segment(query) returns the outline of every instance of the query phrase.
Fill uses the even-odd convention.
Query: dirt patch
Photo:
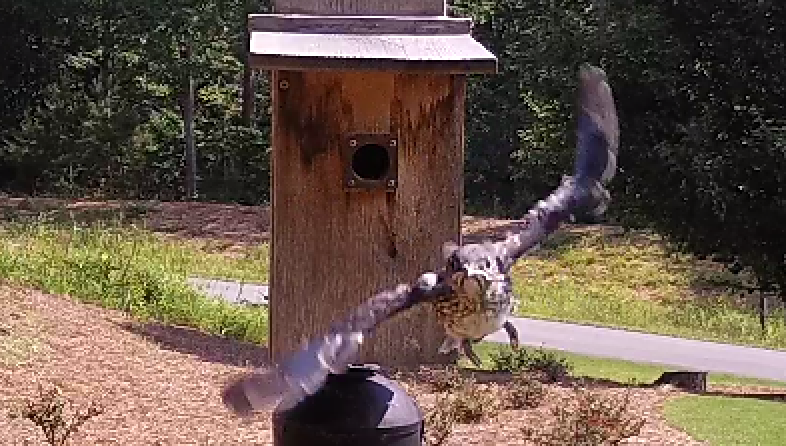
[[[81,221],[120,219],[143,226],[150,230],[175,237],[220,240],[224,240],[244,244],[256,244],[269,240],[271,223],[269,206],[246,206],[225,204],[194,202],[120,201],[96,201],[70,200],[51,198],[18,198],[0,197],[0,217],[13,218],[43,216],[50,219],[65,221],[71,219]]]
[[[269,206],[250,206],[227,204],[195,202],[121,201],[122,200],[99,201],[71,200],[52,198],[22,198],[0,197],[0,215],[18,215],[61,214],[60,218],[72,218],[86,220],[123,215],[130,221],[136,221],[153,231],[175,237],[220,240],[243,244],[256,244],[269,241],[271,234],[271,211]],[[476,242],[486,238],[498,239],[523,226],[523,221],[471,216],[463,216],[462,221],[462,232],[466,241]],[[566,225],[564,232],[577,235],[588,231],[587,227],[579,225]],[[620,231],[616,228],[594,225],[590,230],[595,232]]]
[[[208,203],[182,203],[169,202],[158,204],[148,212],[146,222],[149,228],[155,231],[169,233],[179,237],[192,238],[205,238],[229,240],[247,244],[255,244],[268,241],[270,237],[271,215],[269,207],[253,206],[228,205]]]

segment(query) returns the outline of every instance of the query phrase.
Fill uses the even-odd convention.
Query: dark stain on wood
[[[289,84],[285,90],[279,87],[280,101],[278,111],[282,119],[292,124],[286,126],[286,130],[292,133],[289,138],[300,141],[300,151],[302,163],[309,168],[314,162],[315,158],[333,149],[338,149],[335,145],[341,143],[337,132],[341,129],[340,120],[342,114],[352,107],[342,100],[341,89],[341,84],[337,78],[321,84],[308,83],[301,72],[292,71],[281,77]],[[310,104],[306,108],[303,104]]]
[[[388,244],[387,248],[388,256],[392,259],[396,259],[398,255],[397,242],[396,244],[395,213],[395,208],[396,202],[394,193],[386,193],[387,214],[385,216],[381,217],[386,230],[385,230],[388,240]]]

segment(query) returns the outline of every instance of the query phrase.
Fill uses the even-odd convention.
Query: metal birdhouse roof
[[[249,51],[250,63],[255,68],[279,70],[382,70],[469,73],[494,73],[497,69],[497,58],[471,36],[471,19],[437,16],[329,16],[278,14],[250,14],[249,19],[250,45]]]

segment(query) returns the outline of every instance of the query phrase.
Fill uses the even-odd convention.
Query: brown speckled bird
[[[560,187],[544,200],[538,202],[524,219],[525,227],[519,232],[510,235],[503,241],[495,243],[488,242],[458,246],[450,243],[443,248],[446,261],[444,279],[451,287],[452,293],[433,301],[438,319],[445,329],[447,336],[439,351],[443,353],[458,350],[477,366],[482,363],[472,349],[472,344],[501,329],[505,330],[513,348],[517,348],[519,341],[516,328],[508,319],[514,312],[517,301],[512,289],[510,269],[517,260],[544,239],[572,214],[580,214],[584,217],[596,218],[604,213],[611,198],[605,187],[615,174],[619,137],[618,121],[612,94],[604,70],[584,64],[579,71],[579,91],[577,133],[577,154],[573,177],[565,177]],[[424,278],[420,280],[432,286],[436,284],[436,277]]]
[[[516,298],[512,288],[512,280],[494,244],[488,242],[481,244],[469,244],[462,246],[448,244],[444,247],[445,265],[445,282],[451,287],[451,293],[434,301],[433,303],[438,321],[443,327],[447,336],[439,349],[440,353],[446,354],[456,350],[466,355],[469,360],[478,367],[483,364],[472,349],[471,344],[500,329],[504,329],[507,333],[512,347],[517,349],[519,340],[516,328],[508,319],[515,310]],[[421,281],[429,280],[422,276]]]
[[[604,71],[586,64],[580,67],[576,159],[573,176],[564,176],[560,186],[545,199],[537,202],[524,218],[524,226],[501,241],[462,245],[448,244],[444,248],[445,264],[441,271],[423,274],[413,285],[400,285],[393,290],[383,291],[355,308],[346,319],[271,370],[260,370],[234,380],[224,390],[224,403],[237,414],[247,414],[281,400],[281,408],[294,405],[320,388],[329,373],[341,373],[355,360],[360,344],[378,325],[413,306],[428,303],[432,304],[448,336],[439,350],[443,352],[459,350],[477,365],[479,360],[472,350],[472,343],[500,329],[505,329],[514,348],[518,345],[518,334],[508,319],[515,309],[516,300],[513,294],[510,271],[515,262],[545,239],[572,216],[596,218],[604,213],[611,199],[606,187],[616,173],[619,130],[614,100]]]

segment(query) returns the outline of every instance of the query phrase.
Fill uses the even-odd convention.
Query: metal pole
[[[768,311],[767,304],[767,299],[762,289],[759,289],[759,318],[762,331],[763,334],[766,334],[766,320]]]
[[[190,42],[186,44],[184,53],[186,64],[185,94],[183,108],[185,150],[186,160],[186,200],[192,200],[197,197],[196,180],[196,172],[197,166],[194,136],[194,83],[191,66],[192,54],[192,46]]]

